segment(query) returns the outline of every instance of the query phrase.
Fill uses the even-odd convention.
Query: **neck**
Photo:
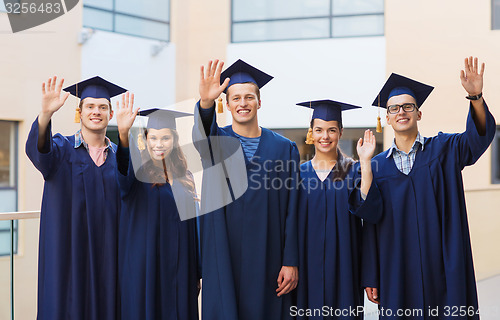
[[[396,133],[395,136],[395,141],[397,148],[406,153],[408,153],[413,145],[415,141],[418,134],[418,131],[414,132],[408,133]]]
[[[261,133],[261,129],[258,125],[258,122],[256,117],[252,122],[241,124],[242,123],[233,122],[232,127],[233,131],[237,134],[241,136],[249,138],[253,138],[260,137]]]
[[[338,158],[338,153],[336,148],[330,152],[326,153],[316,151],[314,158],[312,160],[313,167],[317,170],[330,170],[334,167],[337,162]]]
[[[87,128],[82,126],[81,131],[83,137],[85,141],[89,146],[96,147],[102,147],[106,146],[105,139],[106,129],[105,129],[101,131],[94,131],[90,130]]]

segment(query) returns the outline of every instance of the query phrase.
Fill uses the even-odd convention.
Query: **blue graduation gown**
[[[359,186],[361,177],[359,161],[350,165],[346,174],[342,180],[334,178],[336,166],[324,181],[319,180],[310,160],[300,166],[301,187],[299,201],[299,284],[297,290],[297,309],[323,310],[323,306],[328,307],[329,314],[312,314],[308,318],[306,313],[303,319],[363,319],[363,290],[360,283],[361,257],[361,217],[374,223],[379,219],[382,211],[382,203],[378,189],[373,182],[364,202],[360,197]],[[344,167],[347,162],[340,160]],[[341,317],[337,316],[335,312],[340,312]]]
[[[38,152],[38,119],[36,119],[31,128],[26,145],[26,153],[34,165],[42,174],[45,181],[41,209],[39,251],[38,290],[38,320],[77,319],[87,320],[116,319],[117,243],[117,227],[119,207],[119,195],[115,172],[116,162],[115,151],[117,146],[112,144],[113,150],[109,150],[106,161],[98,168],[83,145],[74,149],[75,136],[52,135],[50,122],[45,139],[46,153]]]
[[[297,208],[298,190],[297,185],[299,166],[299,154],[295,143],[263,127],[259,145],[251,161],[245,158],[247,172],[248,188],[243,195],[228,205],[201,217],[201,243],[203,288],[202,293],[202,319],[207,320],[221,320],[290,319],[291,294],[278,297],[276,292],[278,276],[282,266],[298,266],[297,231]],[[237,138],[231,127],[218,128],[214,114],[211,123],[207,127],[212,140],[216,136],[227,136]],[[199,102],[195,111],[195,125],[193,134],[199,138],[205,134],[198,110]],[[291,187],[278,189],[266,188],[266,179],[268,187],[273,180],[276,184],[287,181]],[[212,166],[212,160],[201,151],[204,168]],[[204,179],[202,189],[202,207],[204,190],[210,189],[210,182]]]
[[[394,316],[399,308],[422,310],[422,315],[416,315],[410,319],[437,319],[429,316],[429,308],[438,308],[440,319],[479,319],[477,312],[478,304],[462,177],[461,172],[464,167],[475,163],[488,147],[495,135],[495,121],[485,103],[486,117],[486,133],[483,137],[479,135],[472,117],[473,108],[470,109],[465,132],[458,134],[448,134],[442,133],[430,138],[425,138],[423,150],[419,149],[411,172],[407,175],[400,172],[397,168],[392,157],[386,158],[388,150],[375,157],[373,163],[374,177],[383,198],[384,213],[380,222],[375,225],[366,223],[364,227],[363,248],[363,286],[379,288],[380,308],[390,309]],[[473,311],[471,316],[453,316],[453,308],[461,308]],[[391,318],[387,315],[380,318]]]
[[[196,232],[194,219],[181,221],[176,206],[176,201],[185,201],[184,205],[191,206],[192,210],[196,210],[193,199],[178,181],[174,181],[172,187],[169,183],[159,186],[139,181],[134,172],[133,165],[129,158],[129,149],[119,147],[117,155],[119,168],[125,168],[124,172],[117,172],[122,202],[119,226],[119,278],[121,319],[131,319],[193,320],[198,319],[198,289]],[[173,188],[182,188],[186,197],[174,199]],[[142,166],[137,174],[142,174]]]

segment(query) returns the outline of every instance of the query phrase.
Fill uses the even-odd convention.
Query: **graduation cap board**
[[[274,77],[254,67],[240,59],[239,59],[221,73],[220,80],[220,84],[222,85],[226,78],[230,78],[229,84],[223,92],[227,94],[228,88],[234,84],[241,83],[252,83],[256,84],[259,89],[266,85]],[[219,96],[218,113],[221,113],[223,109],[222,106],[222,100]]]
[[[391,97],[404,94],[407,94],[413,97],[416,101],[418,107],[421,107],[434,88],[434,87],[425,84],[409,78],[400,75],[395,73],[392,73],[371,105],[383,108],[387,108],[387,102]],[[380,108],[379,110],[379,114],[377,118],[377,132],[382,132],[382,129],[380,121]]]
[[[82,100],[88,97],[95,98],[104,98],[110,101],[112,97],[123,93],[127,91],[127,90],[104,79],[96,75],[95,77],[87,79],[63,89],[64,91],[68,92]],[[75,122],[80,122],[80,110],[77,106],[75,118]]]
[[[305,102],[297,103],[297,105],[310,108],[314,110],[311,119],[320,119],[326,121],[338,121],[341,126],[342,122],[342,111],[361,108],[361,107],[341,102],[330,100],[317,100],[313,101],[309,101]],[[306,144],[313,144],[312,133],[312,128],[309,128],[307,133]]]
[[[176,129],[176,119],[179,118],[189,116],[194,116],[190,113],[181,112],[173,110],[156,108],[147,109],[139,111],[138,115],[148,117],[147,128],[150,129],[162,129],[167,128],[172,129]],[[137,141],[139,150],[144,150],[145,146],[144,139],[142,133],[139,133]]]

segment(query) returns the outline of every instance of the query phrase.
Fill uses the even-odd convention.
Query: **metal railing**
[[[40,219],[40,211],[25,211],[23,212],[10,212],[0,213],[0,221],[10,221],[10,274],[10,305],[11,315],[10,319],[14,320],[14,220],[33,219]]]

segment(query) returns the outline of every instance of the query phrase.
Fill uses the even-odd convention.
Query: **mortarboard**
[[[418,107],[420,107],[430,94],[434,88],[434,87],[425,84],[406,77],[400,75],[395,73],[392,73],[377,96],[373,102],[372,106],[378,106],[383,108],[387,108],[387,101],[393,96],[404,94],[408,94],[415,98]]]
[[[126,92],[127,90],[112,83],[98,76],[90,78],[63,89],[64,91],[68,92],[82,100],[88,97],[95,98],[106,98],[109,102],[112,96],[113,97],[119,94]],[[80,122],[80,111],[79,107],[76,107],[75,122],[78,123]]]
[[[144,110],[140,110],[138,115],[148,117],[147,128],[158,129],[168,128],[172,129],[176,129],[176,119],[182,117],[188,116],[192,116],[194,114],[171,110],[155,108]]]
[[[273,77],[268,74],[263,72],[240,59],[239,59],[221,73],[220,80],[220,84],[222,85],[226,78],[231,78],[228,85],[223,92],[227,94],[227,90],[231,85],[239,83],[253,83],[257,85],[259,89],[269,82]],[[219,97],[218,102],[218,113],[223,113],[222,99],[223,98]]]
[[[147,128],[152,129],[164,129],[162,128],[176,129],[176,119],[182,117],[188,116],[192,116],[193,114],[173,110],[154,108],[143,110],[139,111],[138,115],[147,117],[148,119]],[[145,149],[145,144],[143,134],[139,133],[137,140],[138,147],[141,151]]]
[[[85,80],[73,85],[63,89],[65,91],[69,92],[73,95],[83,100],[88,97],[97,98],[105,98],[108,100],[115,96],[123,93],[127,91],[127,90],[108,81],[98,76]]]
[[[349,104],[331,100],[316,100],[314,101],[309,101],[305,102],[297,103],[297,105],[314,109],[311,119],[321,119],[325,121],[337,121],[342,125],[342,111],[353,109],[362,108],[360,107]],[[312,144],[312,128],[309,128],[306,140],[306,144]]]

